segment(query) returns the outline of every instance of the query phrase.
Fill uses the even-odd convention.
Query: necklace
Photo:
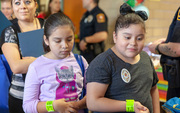
[[[38,25],[36,17],[34,20],[35,20],[35,30],[38,29]],[[22,25],[21,26],[20,22],[18,22],[21,32],[25,32],[27,31],[24,31]]]

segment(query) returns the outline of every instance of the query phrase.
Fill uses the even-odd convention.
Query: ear
[[[117,41],[117,36],[114,30],[113,35],[113,40],[115,44]]]
[[[53,2],[49,3],[48,7],[50,7],[51,9],[52,3]]]
[[[43,38],[46,45],[49,46],[49,41],[44,34]]]
[[[36,10],[38,7],[38,3],[36,1],[35,4]]]

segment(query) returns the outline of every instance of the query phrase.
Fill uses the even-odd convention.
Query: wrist
[[[126,99],[126,112],[134,112],[134,100],[132,99]]]
[[[49,112],[54,112],[55,111],[53,105],[54,101],[46,101],[46,110]]]
[[[160,44],[158,44],[155,49],[155,53],[157,54],[161,54],[160,50],[159,49]]]
[[[83,40],[86,44],[87,43],[86,38],[87,37],[83,38]]]

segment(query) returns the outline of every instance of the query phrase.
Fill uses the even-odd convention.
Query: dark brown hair
[[[119,29],[123,28],[127,28],[132,24],[141,24],[145,31],[145,25],[144,21],[148,19],[147,15],[144,11],[140,11],[134,12],[136,11],[132,10],[130,6],[125,3],[124,4],[120,6],[120,15],[117,19],[115,25],[115,33],[117,33]]]
[[[49,38],[53,31],[57,29],[56,28],[60,26],[69,25],[73,31],[74,33],[75,31],[75,29],[73,23],[70,18],[61,12],[57,12],[59,13],[55,13],[49,16],[45,22],[44,29],[44,35],[47,37],[45,38],[49,40]],[[44,50],[46,53],[50,51],[50,50],[49,46],[44,43],[46,42],[43,42],[43,46]]]

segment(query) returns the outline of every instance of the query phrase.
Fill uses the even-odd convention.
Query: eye
[[[141,36],[142,37],[138,37],[137,40],[141,41],[142,40],[145,38]]]
[[[60,43],[62,41],[59,39],[55,39],[54,42],[56,43]]]
[[[20,5],[20,2],[15,2],[15,5]]]
[[[25,1],[25,4],[29,5],[31,2],[32,1],[27,1],[29,0]]]
[[[130,39],[132,37],[126,36],[125,35],[125,39]]]
[[[69,42],[72,41],[72,38],[70,38],[66,40]]]
[[[55,40],[55,43],[60,43],[62,41],[60,40]]]

